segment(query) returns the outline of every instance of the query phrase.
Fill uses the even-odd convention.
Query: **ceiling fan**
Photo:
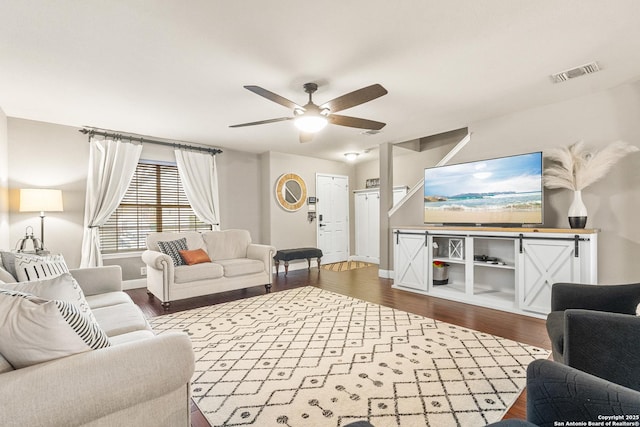
[[[346,94],[320,105],[313,104],[312,95],[318,88],[317,83],[307,83],[303,85],[305,92],[309,95],[307,104],[303,107],[279,95],[258,86],[248,85],[243,88],[263,97],[293,110],[293,117],[283,117],[234,125],[229,126],[233,128],[264,124],[282,121],[293,120],[295,125],[300,129],[300,142],[307,142],[311,141],[314,133],[322,129],[328,123],[343,126],[372,130],[381,130],[386,124],[381,122],[336,114],[335,113],[370,101],[388,93],[386,89],[379,84],[374,84]]]

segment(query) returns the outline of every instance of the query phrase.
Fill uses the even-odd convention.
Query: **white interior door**
[[[348,177],[339,175],[317,174],[316,176],[317,244],[323,253],[322,264],[347,261],[349,252],[349,206]]]

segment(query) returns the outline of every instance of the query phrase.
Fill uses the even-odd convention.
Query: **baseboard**
[[[133,289],[146,288],[147,285],[146,278],[140,278],[142,279],[124,280],[122,283],[123,290],[129,290]]]
[[[385,270],[379,269],[378,272],[378,276],[382,278],[391,279],[395,278],[394,277],[394,271],[392,270]]]
[[[374,264],[379,264],[379,258],[374,258],[365,256],[351,255],[348,260],[350,261],[354,261],[363,262]]]

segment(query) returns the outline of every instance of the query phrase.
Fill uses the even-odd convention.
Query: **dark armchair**
[[[640,392],[619,385],[563,364],[548,360],[536,360],[529,365],[527,372],[527,421],[517,420],[505,420],[490,425],[495,427],[524,426],[536,426],[543,427],[559,425],[555,422],[579,421],[584,422],[599,422],[615,419],[605,417],[620,416],[614,420],[637,422],[640,415]]]
[[[640,284],[614,285],[588,285],[564,283],[555,283],[552,288],[552,310],[547,319],[547,330],[551,340],[554,360],[613,382],[640,391],[640,317],[635,315],[637,306],[640,302]]]

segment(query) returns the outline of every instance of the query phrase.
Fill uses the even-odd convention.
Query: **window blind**
[[[139,163],[133,177],[126,194],[119,206],[106,223],[100,227],[101,245],[101,253],[110,253],[142,250],[146,249],[145,239],[149,233],[159,231],[177,232],[182,231],[198,231],[211,230],[211,226],[200,221],[193,211],[186,197],[175,165]]]

